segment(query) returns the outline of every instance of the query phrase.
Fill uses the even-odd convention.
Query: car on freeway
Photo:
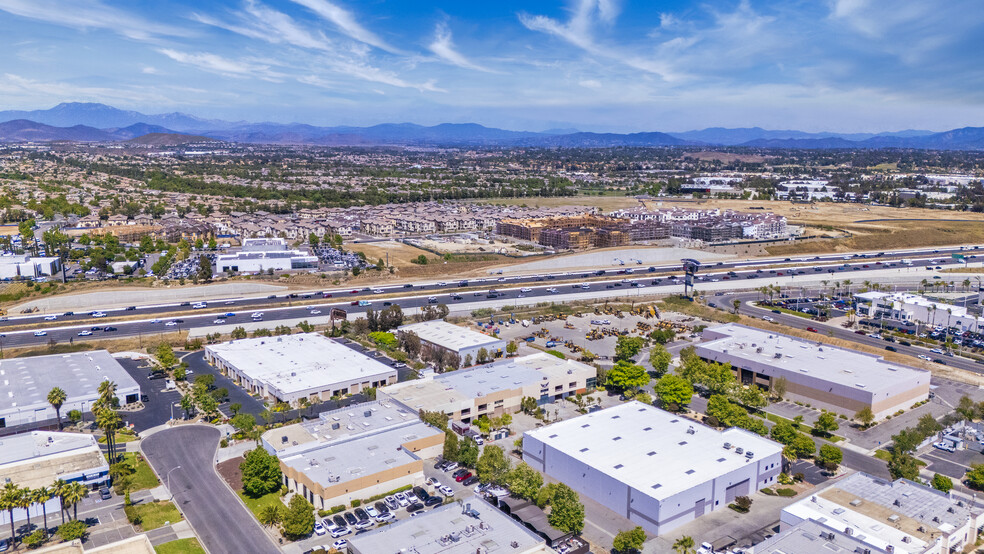
[[[106,317],[106,313],[99,311],[95,312],[90,313],[91,317],[97,318],[101,318]]]
[[[46,331],[35,331],[34,334],[34,336],[39,337],[48,335]]]
[[[154,318],[156,319],[153,319],[148,323],[153,324],[161,323],[162,320],[158,318]]]
[[[890,346],[886,346],[885,349],[887,351],[893,352],[897,352],[897,348],[893,346],[889,345]]]
[[[762,318],[764,321],[773,322],[776,320],[770,316],[763,316],[763,318]]]
[[[857,330],[853,332],[856,334],[862,335],[866,335],[866,332],[863,330]]]
[[[927,361],[932,361],[932,358],[926,355],[918,355],[917,357],[920,359]]]
[[[520,292],[524,293],[528,293],[532,292],[532,288],[528,287],[524,287],[520,289]]]
[[[218,318],[214,320],[213,319],[213,324],[225,324],[226,322],[226,320],[222,318]]]
[[[812,327],[808,327],[805,329],[809,332],[813,332],[815,333],[819,332],[816,328]]]
[[[177,322],[172,320],[165,323],[165,326],[176,326],[177,324]]]
[[[53,321],[57,320],[57,316],[55,315],[48,315],[50,316],[45,316],[44,319],[46,321]]]
[[[943,350],[938,348],[933,348],[935,349],[931,349],[930,352],[936,354],[943,354],[944,352]]]
[[[116,327],[110,326],[108,326],[103,328],[103,332],[114,332],[118,330]]]
[[[91,336],[93,333],[91,331],[87,330],[83,330],[76,335],[82,337],[87,336]]]

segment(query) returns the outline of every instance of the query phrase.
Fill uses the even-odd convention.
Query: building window
[[[568,386],[570,388],[576,388],[577,384],[576,382],[570,382]]]
[[[486,404],[481,404],[483,405],[479,405],[477,409],[479,411],[484,411],[488,409],[488,405]]]
[[[461,410],[461,416],[471,415],[470,414],[471,408],[466,408]]]
[[[555,387],[555,391],[561,391],[563,389],[563,385],[556,385]]]

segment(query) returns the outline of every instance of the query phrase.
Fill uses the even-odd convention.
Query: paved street
[[[202,543],[211,554],[274,553],[280,552],[239,499],[228,489],[214,469],[213,461],[221,433],[215,428],[196,425],[188,425],[161,431],[143,440],[142,449],[148,461],[167,486],[167,474],[170,472],[170,488],[175,503],[191,524]]]

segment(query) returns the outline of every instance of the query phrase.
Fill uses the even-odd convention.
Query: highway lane
[[[701,274],[709,279],[724,277],[727,272],[734,271],[747,279],[749,268],[788,264],[796,271],[818,267],[831,274],[849,272],[870,262],[911,259],[913,267],[961,263],[949,258],[952,253],[963,253],[970,257],[980,251],[984,262],[984,251],[980,245],[969,245],[964,247],[901,250],[882,253],[866,253],[792,257],[786,258],[775,257],[728,261],[705,265]],[[581,272],[543,273],[511,276],[472,278],[466,280],[471,286],[516,285],[563,279],[599,279],[609,278],[629,271],[634,275],[649,273],[681,272],[680,264],[662,265],[646,267],[630,264],[602,269],[586,268]],[[229,306],[247,306],[263,308],[281,305],[292,300],[306,300],[327,293],[335,297],[344,294],[350,294],[352,289],[338,287],[321,291],[226,298],[210,301],[210,308],[219,303]],[[129,308],[115,308],[102,310],[109,317],[134,316],[163,317],[170,313],[188,311],[192,302],[148,305],[137,305]],[[29,324],[47,325],[46,316],[57,315],[57,322],[64,324],[91,320],[90,312],[66,315],[38,313],[25,315],[11,313],[6,321],[0,321],[0,328]],[[412,284],[412,291],[434,291],[444,289],[439,281]],[[374,287],[389,293],[402,291],[408,288],[406,283]],[[453,286],[461,281],[457,279],[450,279],[447,284]],[[359,294],[372,294],[368,290],[360,289]]]

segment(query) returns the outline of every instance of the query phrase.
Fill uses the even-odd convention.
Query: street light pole
[[[174,470],[181,469],[181,468],[180,464],[167,472],[166,479],[168,492],[170,493],[170,497],[169,500],[173,500],[174,496],[173,492],[170,486],[170,475]]]

